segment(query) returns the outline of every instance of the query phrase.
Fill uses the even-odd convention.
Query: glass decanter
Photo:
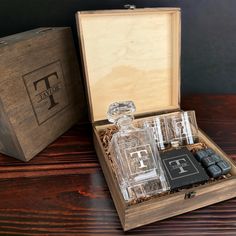
[[[133,126],[133,120],[134,118],[132,114],[136,109],[134,104],[131,100],[126,102],[117,102],[110,105],[108,112],[108,120],[111,122],[116,124],[120,131],[114,134],[110,143],[109,151],[113,159],[116,174],[120,188],[125,200],[129,201],[133,199],[137,199],[141,197],[148,197],[168,190],[169,188],[161,163],[159,155],[151,128],[140,129]]]
[[[193,144],[197,142],[198,140],[198,128],[194,111],[182,111],[184,112],[179,112],[171,114],[168,117],[168,128],[169,136],[172,146],[177,146],[182,145]]]

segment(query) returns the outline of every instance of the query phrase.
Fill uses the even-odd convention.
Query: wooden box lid
[[[109,105],[116,101],[133,100],[137,108],[136,115],[140,115],[150,113],[179,108],[180,88],[180,33],[181,29],[179,8],[153,8],[151,9],[117,10],[78,12],[76,16],[79,36],[83,59],[85,76],[87,87],[91,118],[92,122],[98,121],[106,119],[107,110]]]
[[[54,27],[52,28],[40,28],[25,32],[5,37],[0,39],[0,144],[0,152],[24,161],[28,161],[40,152],[77,122],[82,120],[84,100],[82,84],[79,77],[80,73],[72,35],[71,29],[67,27]]]

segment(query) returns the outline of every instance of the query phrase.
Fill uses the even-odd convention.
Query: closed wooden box
[[[180,9],[172,8],[124,10],[108,11],[80,12],[76,15],[83,59],[85,76],[87,83],[88,98],[90,107],[91,119],[93,126],[95,148],[122,225],[125,231],[147,224],[190,211],[231,198],[236,197],[236,178],[236,166],[218,146],[199,129],[200,140],[213,149],[232,165],[231,175],[229,178],[215,181],[202,185],[148,200],[134,205],[127,204],[124,200],[119,189],[111,164],[100,139],[99,132],[109,125],[106,116],[109,104],[118,101],[133,100],[137,109],[136,116],[144,118],[159,114],[180,110],[180,40],[181,36]]]
[[[84,96],[83,95],[77,58],[70,28],[41,28],[7,37],[0,39],[0,152],[24,161],[28,161],[41,151],[80,119]]]

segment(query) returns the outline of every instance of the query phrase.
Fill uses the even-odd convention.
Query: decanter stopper
[[[109,107],[107,114],[108,120],[112,123],[113,123],[117,124],[120,119],[120,118],[127,117],[133,120],[133,114],[136,110],[136,108],[133,102],[131,101],[126,101],[122,102],[118,102],[112,103]]]

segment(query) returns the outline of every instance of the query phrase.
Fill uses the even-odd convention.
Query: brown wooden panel
[[[0,139],[0,153],[2,153],[8,155],[21,157],[18,159],[23,159],[24,161],[24,157],[23,152],[20,146],[16,136],[12,127],[5,112],[1,99],[0,100],[0,137],[5,137]]]
[[[85,103],[82,88],[78,63],[76,55],[72,36],[70,28],[42,28],[10,36],[0,39],[6,43],[1,44],[0,51],[0,90],[1,108],[11,128],[7,138],[17,144],[22,151],[20,152],[15,148],[6,147],[6,153],[24,161],[28,161],[41,151],[78,121],[81,121]],[[5,135],[1,135],[1,139],[5,139]],[[3,126],[6,122],[0,124]]]

